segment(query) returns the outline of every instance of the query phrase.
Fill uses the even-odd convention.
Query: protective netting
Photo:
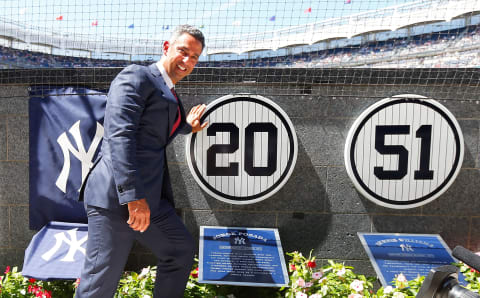
[[[380,73],[377,79],[353,77],[353,72],[338,73],[317,71],[309,72],[294,72],[298,75],[292,78],[287,68],[321,69],[356,68],[404,69],[413,68],[427,69],[417,73],[420,79],[428,72],[428,79],[420,84],[433,83],[443,86],[455,83],[461,78],[461,85],[478,86],[473,68],[480,66],[480,0],[328,0],[312,1],[274,0],[262,1],[240,0],[161,1],[153,0],[3,0],[0,4],[0,68],[6,69],[89,68],[100,69],[126,66],[131,63],[149,64],[160,59],[163,41],[168,39],[175,26],[188,23],[201,29],[206,37],[206,47],[199,62],[198,69],[189,80],[195,82],[210,81],[252,83],[284,83],[285,94],[298,92],[288,92],[288,83],[296,84],[295,90],[308,94],[314,84],[337,82],[351,85],[360,82],[371,84],[388,77],[390,82],[400,79],[408,85],[408,72],[398,72],[392,77],[388,72]],[[20,79],[35,84],[56,77],[62,79],[64,74],[40,72],[2,72],[2,80],[10,82]],[[113,76],[97,71],[93,76],[97,83],[107,83]],[[88,75],[70,82],[80,85],[93,83]],[[276,68],[265,73],[266,78],[259,76],[258,68]],[[236,72],[214,72],[215,68],[235,68]],[[430,76],[435,68],[443,69]]]

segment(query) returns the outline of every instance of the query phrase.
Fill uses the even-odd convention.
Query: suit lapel
[[[179,97],[177,102],[177,100],[171,91],[166,84],[156,64],[150,64],[149,68],[153,77],[154,77],[153,81],[157,88],[161,90],[163,94],[164,99],[168,101],[168,133],[170,134],[173,128],[178,110],[180,107],[181,122],[175,133],[171,136],[169,136],[169,143],[177,133],[185,121],[185,112],[182,104]]]
[[[153,82],[157,88],[157,89],[161,90],[165,99],[170,103],[177,104],[177,102],[174,96],[171,91],[166,84],[158,68],[155,64],[153,64],[149,66],[149,68],[153,77]]]

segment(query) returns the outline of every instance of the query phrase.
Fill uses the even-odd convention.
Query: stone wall
[[[480,183],[479,155],[480,129],[480,89],[478,85],[480,73],[477,69],[401,69],[387,70],[365,69],[256,69],[204,68],[198,69],[178,86],[178,92],[187,108],[199,103],[207,103],[224,95],[243,92],[261,95],[274,101],[288,114],[294,125],[298,139],[298,159],[292,175],[283,188],[271,197],[259,203],[248,205],[231,205],[210,197],[197,185],[186,164],[184,136],[179,136],[168,149],[169,165],[178,210],[192,234],[197,238],[200,225],[259,227],[274,227],[279,229],[284,251],[299,250],[308,254],[312,248],[318,260],[337,259],[355,267],[357,272],[374,275],[374,271],[358,238],[357,232],[439,233],[450,247],[461,245],[476,251],[480,251],[480,203],[476,188]],[[398,210],[381,207],[364,198],[357,192],[347,174],[343,158],[345,140],[350,127],[363,110],[375,102],[386,97],[410,93],[432,97],[447,107],[457,119],[462,129],[465,143],[465,154],[462,168],[456,180],[449,190],[433,202],[418,208]],[[92,88],[105,88],[120,69],[75,69],[63,70],[49,69],[45,70],[9,70],[0,73],[0,267],[22,264],[24,250],[35,232],[28,229],[28,159],[28,86],[42,84],[61,86],[86,86]],[[154,257],[142,247],[136,245],[130,257],[128,267],[134,270],[154,263]]]

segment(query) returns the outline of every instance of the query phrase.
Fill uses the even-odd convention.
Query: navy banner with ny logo
[[[32,239],[25,252],[22,275],[26,277],[30,277],[42,280],[69,279],[79,279],[86,252],[86,242],[88,238],[88,228],[87,224],[58,222],[52,221],[43,227]]]
[[[30,87],[29,112],[29,166],[30,228],[37,230],[41,228],[51,221],[82,223],[87,222],[83,202],[76,202],[80,187],[95,159],[100,149],[103,135],[103,124],[106,100],[106,93],[102,91],[80,88],[67,87],[55,88],[44,86]]]

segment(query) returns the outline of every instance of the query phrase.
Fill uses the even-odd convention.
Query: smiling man
[[[165,69],[173,84],[175,84],[193,71],[202,51],[204,44],[196,39],[193,35],[187,34],[182,34],[181,32],[175,31],[172,36],[171,41],[166,41],[164,44],[164,54],[159,62]]]
[[[166,157],[166,147],[178,133],[194,133],[203,129],[208,124],[199,122],[206,105],[193,106],[187,117],[173,86],[193,71],[205,45],[203,35],[197,28],[187,25],[177,27],[171,37],[163,46],[163,55],[160,61],[147,67],[135,65],[128,66],[118,74],[111,84],[107,99],[104,124],[105,131],[99,156],[81,188],[79,199],[84,201],[88,217],[88,236],[85,261],[76,297],[113,297],[133,243],[137,240],[152,251],[157,258],[157,272],[154,293],[155,298],[166,297],[171,298],[182,297],[194,257],[194,241],[175,211]]]

